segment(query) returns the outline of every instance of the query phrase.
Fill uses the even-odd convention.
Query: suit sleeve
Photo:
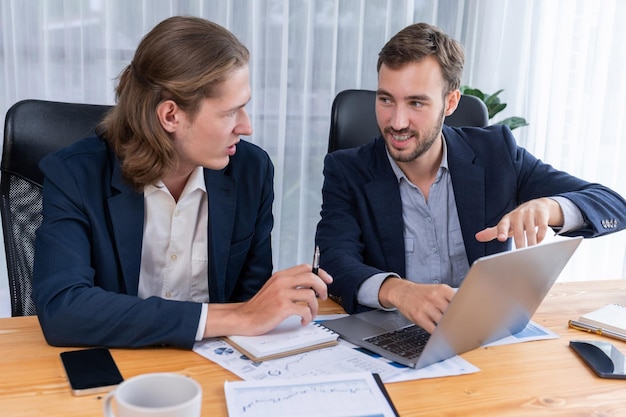
[[[325,156],[324,167],[324,179],[322,191],[323,201],[320,221],[317,228],[316,237],[316,243],[320,246],[321,256],[321,267],[330,272],[334,279],[329,288],[330,293],[340,301],[345,310],[350,314],[364,309],[357,301],[357,291],[366,279],[376,274],[387,272],[369,265],[376,264],[365,259],[364,254],[374,252],[381,254],[382,250],[377,249],[378,242],[374,239],[368,239],[368,248],[364,246],[363,230],[358,219],[364,216],[359,210],[367,209],[355,199],[356,195],[349,180],[344,174],[346,167],[339,163],[332,153]]]
[[[585,181],[562,171],[558,170],[536,158],[523,148],[517,146],[509,129],[503,126],[503,134],[514,164],[518,167],[518,188],[519,204],[535,198],[558,196],[566,198],[573,202],[580,210],[586,224],[585,227],[563,233],[564,236],[581,236],[587,238],[596,237],[622,230],[626,227],[626,202],[623,197],[611,189],[600,184]]]

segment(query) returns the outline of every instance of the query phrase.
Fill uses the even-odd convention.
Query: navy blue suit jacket
[[[169,345],[191,348],[194,342],[201,311],[201,303],[175,301],[154,297],[143,300],[137,297],[142,245],[144,217],[143,192],[136,192],[123,180],[118,159],[103,139],[93,137],[81,141],[42,160],[40,167],[45,176],[43,190],[43,222],[36,235],[33,286],[33,294],[40,322],[47,341],[52,345],[130,347],[156,345]],[[266,152],[252,144],[241,140],[227,167],[220,171],[204,170],[209,205],[208,247],[209,277],[209,293],[211,302],[243,301],[253,296],[272,274],[271,244],[273,189],[273,166]]]
[[[574,202],[583,214],[587,227],[566,235],[590,237],[620,230],[626,225],[626,201],[612,190],[597,184],[591,184],[545,164],[517,145],[508,127],[496,126],[484,129],[474,128],[452,128],[444,125],[443,130],[448,152],[448,163],[465,247],[469,265],[479,257],[510,249],[511,241],[480,243],[473,237],[478,231],[495,225],[506,214],[522,203],[536,198],[550,196],[563,196]],[[357,304],[356,293],[363,281],[372,275],[383,272],[393,272],[406,277],[402,211],[399,185],[387,158],[383,138],[378,139],[362,147],[332,152],[325,157],[324,168],[323,201],[320,221],[317,228],[316,240],[321,252],[321,266],[333,276],[334,280],[329,289],[330,293],[341,299],[344,309],[350,313],[365,309]]]

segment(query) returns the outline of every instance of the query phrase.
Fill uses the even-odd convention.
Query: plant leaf
[[[485,94],[480,90],[475,88],[466,87],[463,91],[463,94],[470,95],[477,97],[482,101],[484,102],[485,98]]]
[[[504,124],[508,126],[511,130],[513,130],[519,127],[525,126],[529,125],[528,124],[524,117],[523,119],[522,117],[512,116],[514,117],[509,117],[503,120],[496,123],[494,124]]]
[[[488,108],[496,105],[501,103],[501,99],[497,96],[504,90],[501,89],[494,93],[485,97],[484,101]]]
[[[498,95],[504,91],[504,89],[499,89],[494,93],[489,95],[484,93],[480,90],[463,84],[460,88],[462,94],[475,96],[484,102],[488,110],[488,118],[491,119],[498,113],[505,109],[507,105],[506,103],[502,103]],[[528,124],[524,118],[513,116],[493,124],[506,124],[512,130],[518,127],[527,126]]]
[[[489,105],[487,105],[488,109],[488,115],[489,119],[493,118],[496,114],[500,112],[506,108],[507,104],[505,103],[492,103]]]

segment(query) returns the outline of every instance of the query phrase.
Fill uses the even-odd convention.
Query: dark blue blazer
[[[144,205],[143,192],[135,192],[122,178],[118,159],[103,140],[95,137],[83,140],[42,160],[40,167],[45,176],[43,191],[43,222],[36,235],[33,286],[33,295],[42,329],[47,340],[51,345],[129,347],[159,345],[169,345],[189,348],[193,345],[201,311],[201,303],[175,301],[154,297],[143,300],[137,297],[144,219]],[[209,291],[211,302],[243,301],[252,297],[272,274],[271,244],[273,189],[273,166],[266,152],[252,144],[241,140],[228,166],[222,171],[204,170],[209,203],[208,249],[209,275]]]
[[[444,125],[443,130],[447,145],[449,169],[459,216],[462,234],[469,264],[480,257],[510,249],[511,243],[495,241],[484,243],[478,242],[474,236],[478,231],[495,225],[506,214],[522,203],[536,198],[550,196],[563,196],[574,202],[582,211],[587,227],[566,235],[591,237],[623,229],[626,224],[626,201],[612,190],[597,184],[591,184],[545,164],[517,145],[508,127],[498,126],[484,128],[452,128]],[[334,280],[329,289],[332,294],[340,299],[344,308],[349,313],[365,309],[356,302],[356,292],[364,280],[377,273],[392,272],[405,277],[405,257],[401,201],[398,182],[387,159],[383,138],[378,139],[361,147],[333,152],[326,156],[324,164],[323,202],[320,221],[317,228],[316,240],[321,252],[321,266],[333,276]]]

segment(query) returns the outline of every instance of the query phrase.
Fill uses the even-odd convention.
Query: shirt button
[[[432,253],[437,253],[437,248],[435,247],[432,248]]]
[[[177,209],[174,213],[174,217],[178,217],[180,215],[180,211],[178,210]]]
[[[171,299],[171,295],[172,295],[170,291],[168,291],[165,293],[165,297],[169,299],[170,297]]]
[[[175,253],[170,256],[170,257],[172,261],[173,261],[177,260],[177,256]]]

